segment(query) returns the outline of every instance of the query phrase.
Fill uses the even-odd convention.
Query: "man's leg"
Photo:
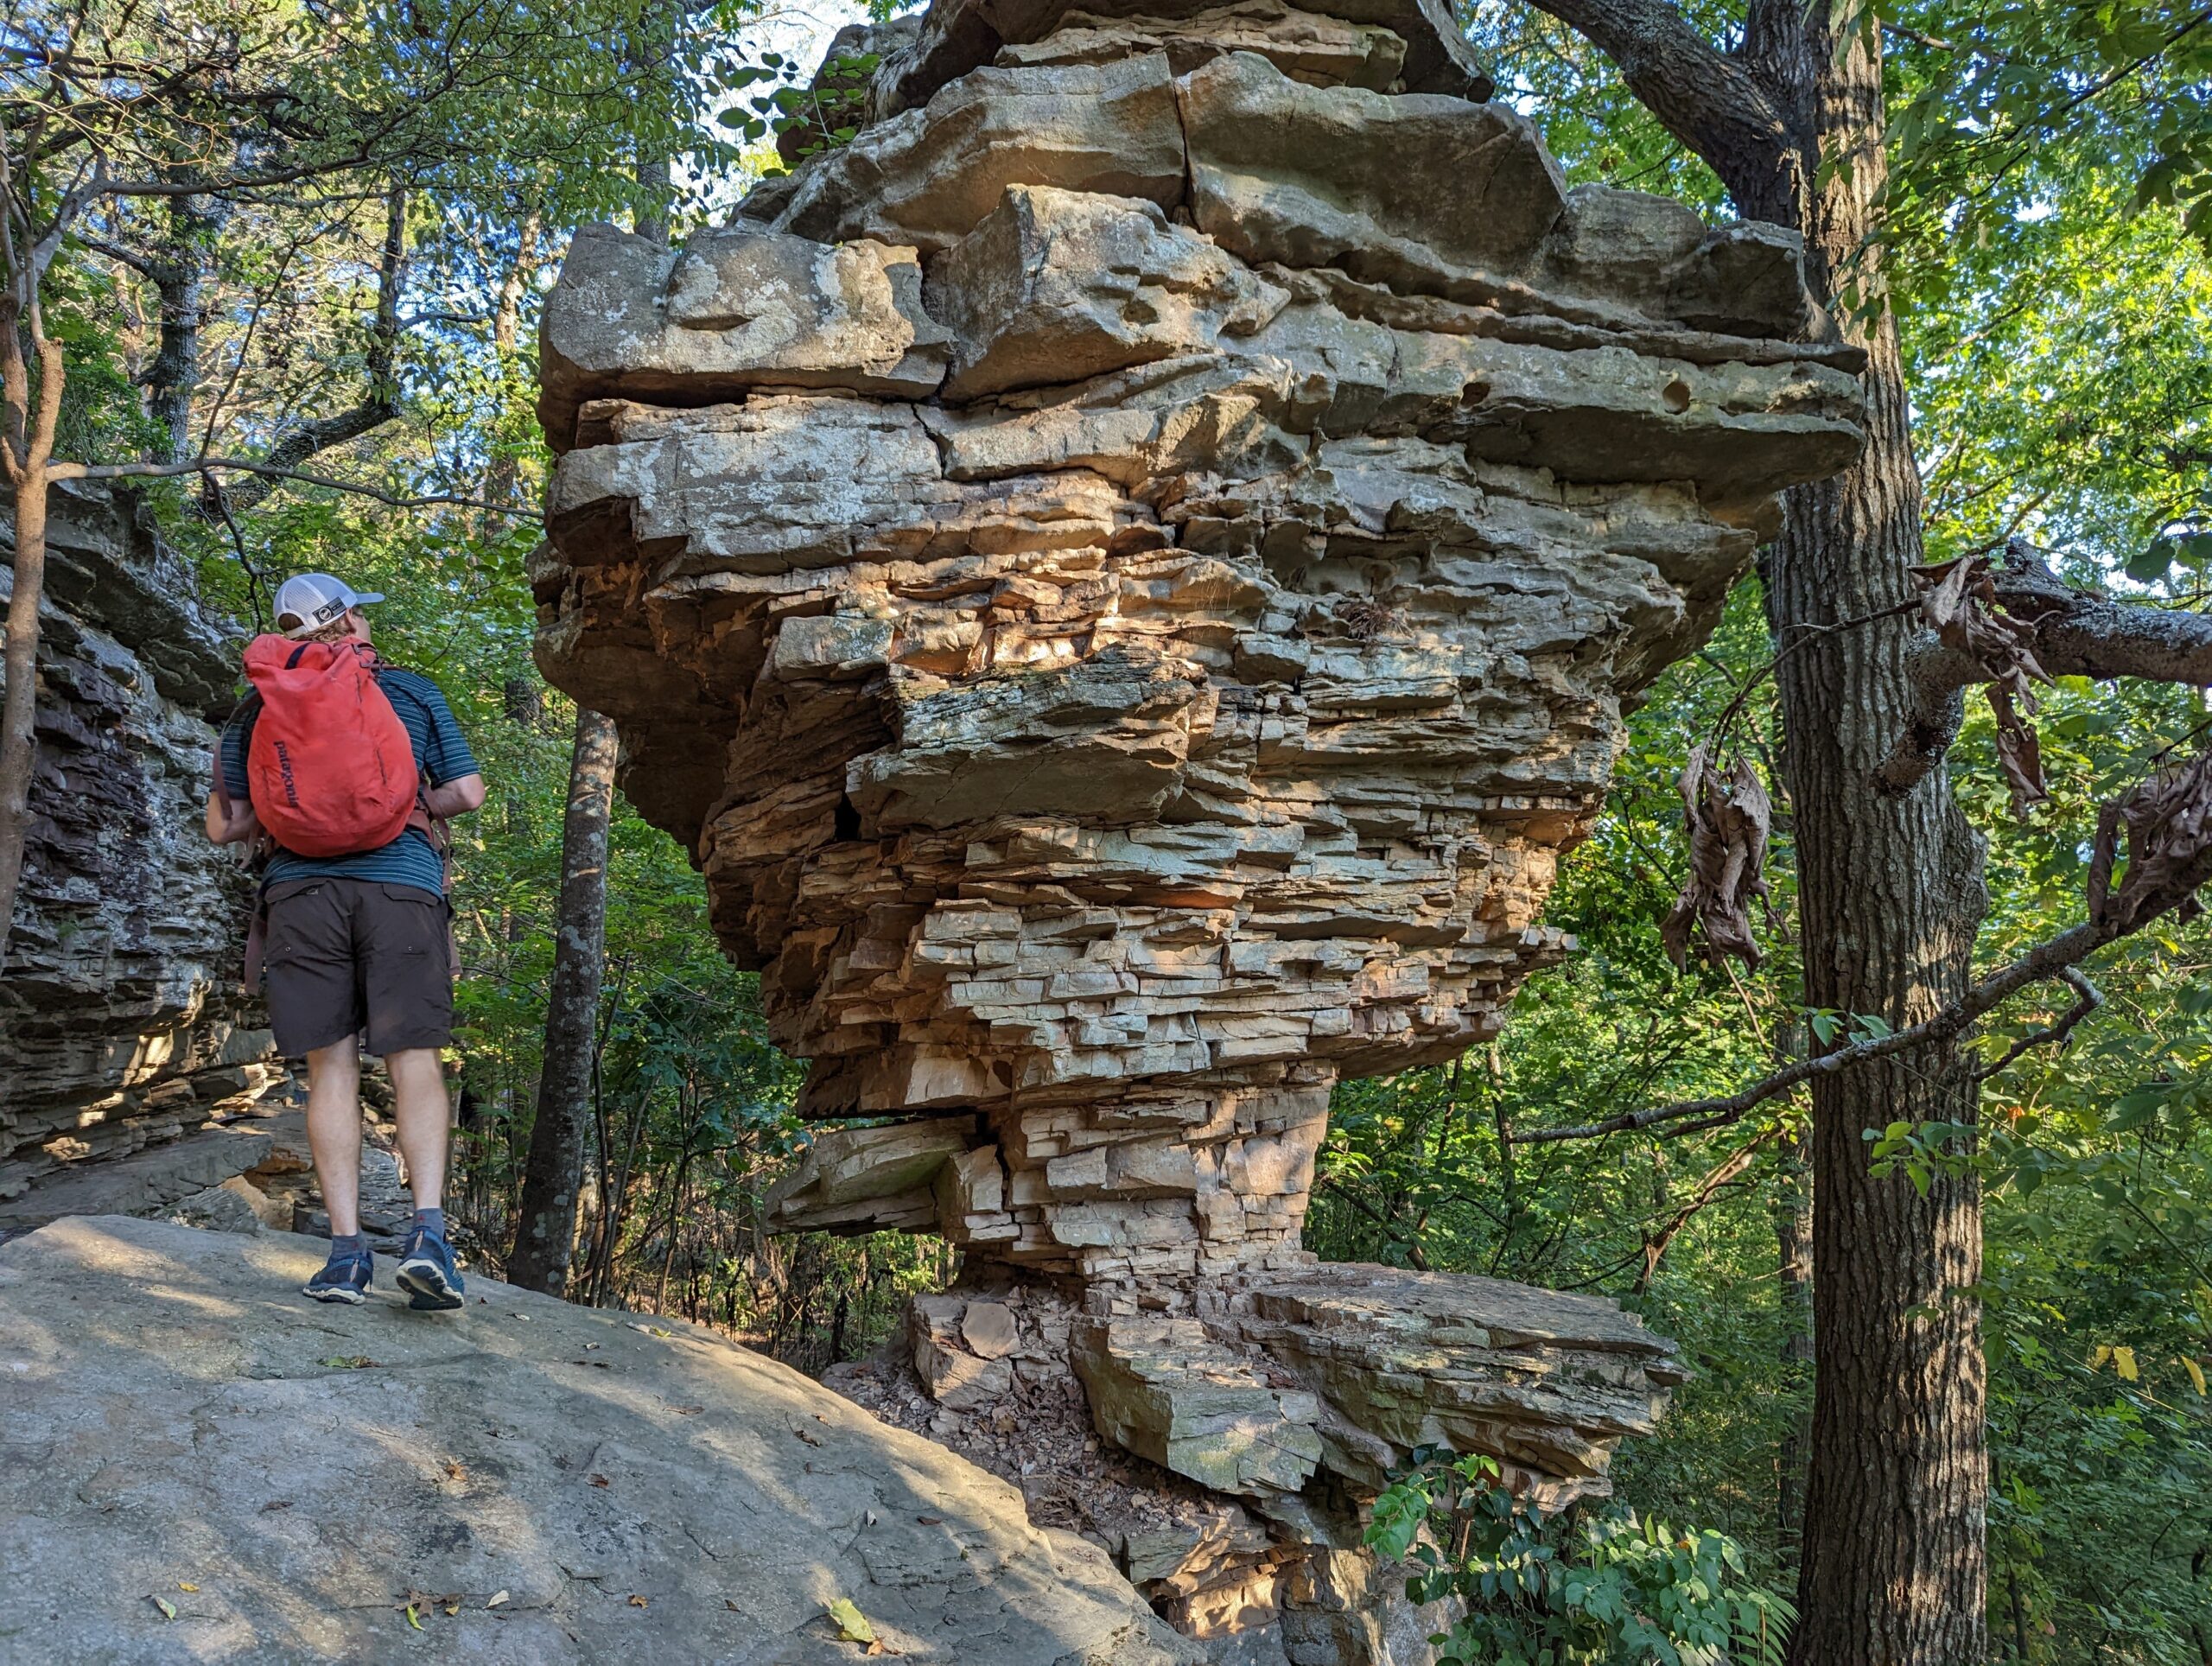
[[[445,903],[434,894],[388,886],[371,900],[365,970],[368,1048],[384,1058],[395,1090],[397,1136],[416,1211],[396,1277],[416,1309],[457,1309],[463,1305],[464,1281],[447,1238],[442,1205],[451,1112],[439,1055],[452,1031],[452,969],[448,957]]]
[[[413,1047],[391,1051],[384,1056],[394,1086],[398,1141],[404,1154],[416,1208],[405,1251],[396,1275],[398,1282],[410,1293],[410,1308],[451,1310],[461,1307],[465,1283],[445,1236],[442,1190],[448,1150],[449,1107],[439,1052],[436,1047]]]
[[[439,1050],[429,1046],[396,1051],[386,1055],[385,1062],[395,1091],[397,1142],[403,1154],[416,1212],[442,1209],[442,1183],[447,1162],[450,1107]]]
[[[309,1144],[334,1240],[359,1233],[359,1211],[361,1122],[359,1105],[359,1057],[356,1037],[350,1036],[307,1054],[309,1086],[307,1125]]]
[[[270,893],[268,959],[268,1002],[277,1048],[283,1057],[307,1059],[309,1086],[307,1124],[311,1153],[331,1224],[332,1242],[328,1263],[302,1287],[302,1294],[322,1301],[357,1304],[364,1300],[372,1278],[372,1256],[359,1230],[360,1112],[359,1032],[363,1021],[361,993],[355,967],[350,904],[340,882],[319,881],[275,888]]]

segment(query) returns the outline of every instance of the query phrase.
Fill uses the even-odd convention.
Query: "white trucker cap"
[[[281,586],[274,601],[276,628],[288,637],[303,637],[334,622],[353,607],[383,601],[382,594],[358,593],[340,581],[327,574],[308,573],[291,577]]]

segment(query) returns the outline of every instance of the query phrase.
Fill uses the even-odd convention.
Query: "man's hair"
[[[338,641],[348,638],[352,633],[351,609],[331,622],[295,640],[307,643]]]

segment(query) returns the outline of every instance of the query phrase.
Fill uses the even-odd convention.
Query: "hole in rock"
[[[833,836],[839,840],[856,839],[861,836],[861,820],[859,813],[849,797],[841,796],[833,813]]]
[[[1669,382],[1662,391],[1662,401],[1670,411],[1679,414],[1687,410],[1691,402],[1691,390],[1685,381],[1678,377]]]
[[[1469,382],[1465,385],[1459,397],[1459,404],[1464,407],[1473,407],[1484,402],[1491,397],[1491,386],[1486,380],[1478,379]]]

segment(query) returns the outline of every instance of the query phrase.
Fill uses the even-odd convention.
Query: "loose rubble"
[[[810,1064],[799,1109],[827,1127],[769,1206],[773,1228],[936,1230],[966,1250],[963,1288],[915,1304],[907,1346],[868,1391],[899,1421],[922,1395],[932,1433],[1015,1454],[1082,1395],[1091,1432],[1179,1515],[1173,1543],[1090,1523],[1179,1626],[1245,1659],[1424,1661],[1426,1637],[1356,1544],[1362,1504],[1412,1445],[1442,1438],[1498,1456],[1515,1484],[1556,1501],[1601,1492],[1612,1447],[1651,1428],[1681,1370],[1669,1345],[1607,1302],[1459,1277],[1316,1264],[1299,1242],[1335,1083],[1438,1062],[1494,1033],[1520,981],[1572,946],[1538,919],[1560,856],[1593,825],[1629,702],[1704,636],[1789,486],[1834,474],[1859,450],[1858,354],[1807,297],[1795,234],[1562,178],[1523,115],[1496,104],[1445,9],[1413,2],[1067,10],[1047,0],[941,0],[921,19],[842,34],[823,86],[857,135],[757,188],[729,225],[672,251],[606,230],[579,238],[546,311],[543,418],[559,459],[533,575],[546,675],[620,725],[626,791],[699,862],[722,943],[761,982],[777,1041]],[[1073,1453],[1058,1435],[1017,1463],[1040,1510]],[[1296,1590],[1341,1622],[1329,1644],[1295,1631]]]

